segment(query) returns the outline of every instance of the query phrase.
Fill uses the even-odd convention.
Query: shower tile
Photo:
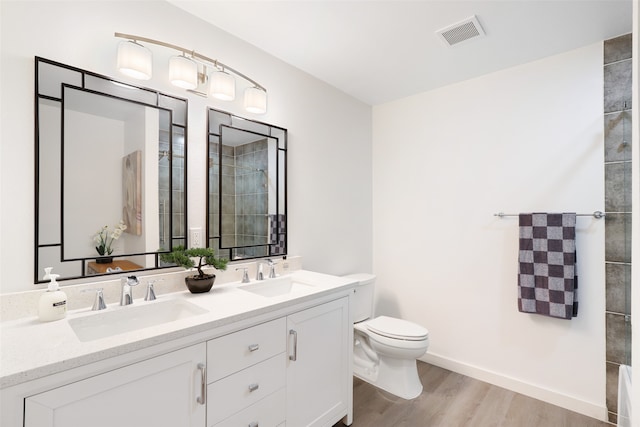
[[[235,177],[231,176],[225,176],[222,180],[222,194],[228,196],[232,196],[236,194],[236,182]]]
[[[630,314],[630,296],[626,294],[630,292],[631,272],[631,265],[627,264],[618,264],[606,263],[606,310],[612,312]]]
[[[604,112],[607,113],[632,108],[631,97],[631,81],[632,64],[630,59],[624,61],[604,66]]]
[[[619,364],[606,362],[606,405],[609,412],[617,413],[618,380],[618,376]]]
[[[180,191],[172,191],[172,209],[174,213],[184,213],[184,192]]]
[[[626,59],[630,59],[632,56],[632,33],[604,41],[604,65]]]
[[[617,425],[617,414],[612,412],[608,412],[608,419],[609,423],[614,424],[612,425]]]
[[[605,220],[605,261],[631,263],[631,214],[621,214],[607,213]]]
[[[626,341],[629,334],[628,328],[629,324],[625,319],[625,315],[606,313],[606,361],[621,364],[627,362],[627,350]]]
[[[174,213],[173,215],[172,232],[172,236],[176,237],[180,237],[185,235],[184,230],[184,215],[182,214]]]
[[[209,217],[209,235],[213,236],[217,236],[220,234],[219,231],[219,222],[220,216],[217,214],[210,214]]]
[[[223,213],[222,218],[222,227],[221,234],[222,236],[233,235],[235,234],[235,215],[224,215]]]
[[[236,213],[235,204],[235,196],[229,195],[225,195],[223,194],[222,198],[222,202],[221,213],[224,215],[233,215]]]
[[[233,147],[225,145],[222,145],[222,150],[223,156],[230,157],[234,157],[234,151],[235,151]]]
[[[631,160],[631,152],[632,148],[631,139],[631,111],[626,111],[607,114],[604,117],[605,143],[605,162]],[[627,143],[625,145],[623,141]]]
[[[268,152],[265,150],[260,150],[255,153],[255,157],[254,159],[256,168],[261,169],[266,169],[268,158]]]
[[[632,171],[630,162],[607,164],[605,166],[605,212],[631,212],[631,177]]]

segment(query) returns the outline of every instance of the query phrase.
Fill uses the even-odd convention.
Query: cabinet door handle
[[[294,338],[293,345],[293,354],[289,356],[289,360],[294,361],[298,360],[297,359],[297,332],[294,330],[290,330],[289,333],[289,335],[293,335],[293,340]]]
[[[249,351],[252,352],[257,351],[259,348],[259,344],[253,344],[248,346]]]
[[[253,383],[248,386],[250,392],[252,392],[259,389],[259,384],[257,383]]]
[[[196,366],[201,373],[201,388],[200,395],[197,399],[197,403],[204,405],[206,404],[206,367],[204,364],[200,363]]]

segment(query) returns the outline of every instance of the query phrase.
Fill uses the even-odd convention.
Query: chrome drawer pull
[[[252,392],[258,389],[259,388],[259,384],[257,383],[253,383],[248,386],[250,392]]]
[[[294,330],[290,330],[289,333],[289,335],[293,335],[294,339],[293,348],[293,354],[289,356],[289,360],[294,361],[298,360],[297,359],[297,332]]]
[[[253,345],[249,345],[248,348],[250,352],[253,352],[259,349],[259,344],[251,344]]]
[[[250,427],[259,427],[258,422],[252,422],[247,426]]]
[[[197,403],[204,405],[206,404],[206,368],[204,364],[200,363],[197,366],[198,370],[200,370],[201,374],[201,391],[200,395],[197,399]]]

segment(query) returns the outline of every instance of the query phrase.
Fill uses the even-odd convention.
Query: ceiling
[[[377,105],[594,43],[632,32],[632,0],[535,0],[410,1],[402,0],[378,1],[355,0],[349,1],[325,0],[269,1],[168,0],[173,4],[370,105]],[[475,15],[486,34],[449,47],[436,35],[436,31],[466,19]]]

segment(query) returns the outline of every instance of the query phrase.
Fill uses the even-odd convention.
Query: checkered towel
[[[577,282],[575,231],[576,217],[575,213],[532,213],[534,214],[519,214],[519,245],[518,308],[520,312],[535,313],[565,319],[570,319],[577,316],[578,305],[577,298],[578,280]]]

